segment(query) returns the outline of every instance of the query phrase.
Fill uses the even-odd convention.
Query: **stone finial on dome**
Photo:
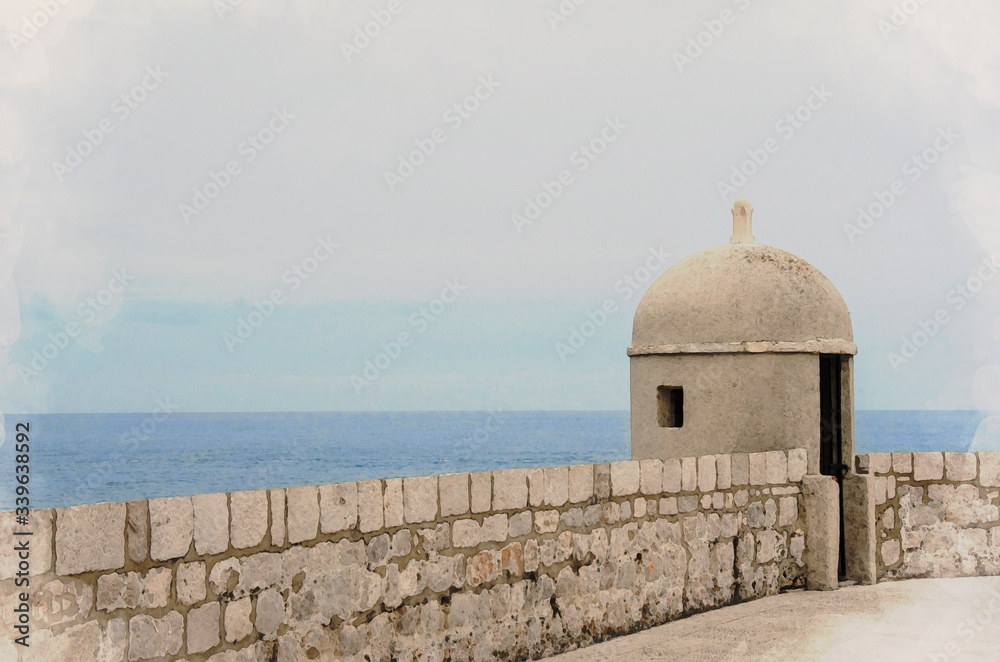
[[[737,199],[732,210],[733,218],[733,233],[730,244],[747,243],[754,244],[754,237],[752,233],[752,213],[753,209],[749,201],[745,199]]]

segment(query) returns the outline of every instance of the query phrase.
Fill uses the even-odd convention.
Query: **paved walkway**
[[[655,660],[685,661],[779,661],[920,662],[1000,662],[1000,578],[927,579],[885,583],[874,586],[853,586],[830,592],[796,591],[686,618],[659,627],[551,658],[560,662],[581,662]]]

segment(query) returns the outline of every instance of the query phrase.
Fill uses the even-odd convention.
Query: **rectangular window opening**
[[[683,409],[684,400],[682,387],[666,386],[657,387],[658,423],[660,427],[680,428],[683,427],[684,414]]]

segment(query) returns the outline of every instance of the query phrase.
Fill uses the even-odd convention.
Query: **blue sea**
[[[493,412],[249,413],[176,413],[155,421],[149,414],[75,414],[6,416],[6,440],[0,450],[0,481],[0,512],[14,507],[15,424],[30,423],[30,490],[32,507],[59,507],[77,504],[359,480],[517,467],[532,467],[613,461],[629,458],[629,413],[625,411],[565,412]],[[858,411],[856,422],[857,452],[917,450],[1000,450],[1000,418],[983,411]]]

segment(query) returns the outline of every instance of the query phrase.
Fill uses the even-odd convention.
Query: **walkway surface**
[[[953,662],[957,661],[1000,662],[1000,578],[926,579],[884,583],[874,586],[849,586],[833,592],[796,591],[702,614],[549,659],[561,662],[580,662],[654,660],[685,661],[850,661]]]

